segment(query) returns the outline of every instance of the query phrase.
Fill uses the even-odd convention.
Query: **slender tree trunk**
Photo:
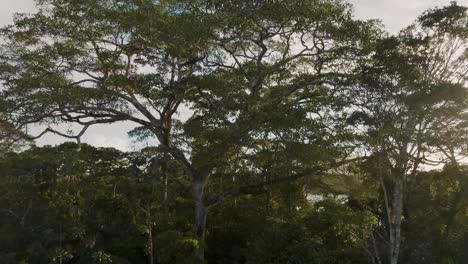
[[[398,176],[397,176],[395,180],[395,184],[393,189],[392,206],[390,216],[389,231],[390,239],[390,264],[397,264],[399,256],[401,243],[401,221],[403,210],[403,178]]]
[[[382,263],[377,245],[374,235],[374,231],[373,230],[372,225],[370,225],[369,232],[369,233],[371,240],[373,253],[370,254],[372,259],[372,262],[378,264],[382,264]]]
[[[390,264],[397,264],[398,262],[399,255],[401,243],[401,221],[403,210],[403,200],[404,186],[403,177],[399,174],[394,176],[393,184],[392,193],[388,190],[381,171],[380,173],[380,179],[383,192],[387,217],[389,241],[388,246],[389,258]]]
[[[389,189],[384,179],[384,162],[382,154],[379,159],[379,175],[381,186],[383,190],[384,199],[388,225],[388,233],[389,239],[388,243],[389,263],[392,264],[397,264],[398,262],[401,244],[401,222],[403,213],[404,193],[406,173],[405,166],[407,164],[406,153],[406,146],[401,153],[401,161],[395,165],[395,169],[385,170],[387,171],[386,175],[390,176],[392,180],[391,188]]]
[[[167,173],[164,173],[164,204],[166,205],[168,198],[168,178]]]
[[[197,241],[198,239],[198,245],[195,253],[196,257],[198,263],[204,263],[205,254],[204,249],[204,240],[205,236],[206,222],[208,211],[208,207],[204,204],[203,200],[204,196],[203,187],[203,182],[196,181],[192,183],[192,193],[195,204],[195,222]]]
[[[148,227],[148,246],[149,260],[149,264],[154,264],[154,246],[152,232],[153,232],[151,224],[151,222]]]

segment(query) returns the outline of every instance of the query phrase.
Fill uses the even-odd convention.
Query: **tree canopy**
[[[431,9],[422,14],[416,22],[396,35],[387,34],[378,21],[364,21],[354,18],[351,4],[338,0],[276,1],[154,0],[37,0],[38,12],[17,15],[13,24],[1,29],[0,72],[1,136],[0,141],[12,145],[3,137],[33,139],[49,133],[77,140],[77,148],[57,170],[48,171],[47,177],[60,179],[62,168],[88,168],[75,174],[116,177],[124,172],[124,182],[143,175],[141,186],[129,186],[121,222],[130,220],[146,237],[144,247],[151,261],[165,262],[163,256],[156,257],[153,237],[162,213],[172,237],[172,251],[180,246],[194,250],[194,260],[201,263],[223,257],[222,246],[205,257],[205,252],[230,227],[217,224],[207,228],[207,218],[229,215],[243,223],[272,214],[275,219],[262,219],[265,241],[252,237],[254,256],[235,256],[237,263],[305,263],[335,263],[343,257],[354,263],[366,258],[373,263],[397,263],[401,255],[410,256],[402,244],[411,182],[421,174],[423,166],[444,164],[464,175],[460,157],[466,154],[467,56],[468,21],[465,7],[453,3],[445,7]],[[82,156],[80,139],[90,126],[131,121],[138,126],[129,134],[140,139],[149,139],[155,147],[151,159],[147,153],[103,153],[86,145],[87,150],[100,153],[90,157]],[[182,185],[176,192],[179,199],[191,201],[193,208],[192,221],[170,215],[169,196],[169,179]],[[87,256],[97,261],[118,261],[121,256],[102,250]],[[99,182],[84,188],[102,190],[104,196],[118,194]],[[45,127],[42,133],[30,136],[25,128],[33,123]],[[274,252],[290,242],[285,253],[269,259],[264,252]],[[58,124],[74,124],[77,131],[60,131]],[[97,198],[90,194],[88,204],[78,210],[91,210]],[[75,255],[61,248],[60,262]],[[255,212],[259,197],[265,197],[265,208]],[[75,197],[65,197],[57,190],[56,202],[64,202]],[[279,234],[283,237],[277,245],[265,243]],[[236,213],[244,204],[250,215],[244,217]],[[316,203],[309,201],[312,194],[325,199]],[[325,245],[324,254],[308,249]],[[340,203],[338,194],[349,198],[348,202]],[[302,238],[300,234],[308,232],[316,238]],[[335,243],[336,252],[330,253],[329,243]],[[53,186],[62,190],[68,196],[67,186]],[[334,233],[325,223],[342,230]],[[102,155],[114,158],[108,165]],[[278,230],[264,230],[269,223]],[[89,224],[77,222],[70,227]],[[67,171],[67,179],[76,173]],[[304,240],[292,241],[296,235]]]

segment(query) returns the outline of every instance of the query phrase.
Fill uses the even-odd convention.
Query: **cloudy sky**
[[[354,5],[356,17],[362,19],[380,19],[385,25],[388,31],[394,33],[413,22],[419,14],[431,7],[447,5],[452,0],[348,0]],[[83,138],[84,142],[103,147],[115,147],[122,150],[131,150],[140,146],[132,142],[127,136],[127,131],[131,128],[131,124],[120,124],[101,126],[97,126],[90,128]],[[14,13],[21,12],[34,12],[35,9],[33,0],[0,0],[0,26],[6,25],[11,23]],[[49,134],[38,141],[38,145],[51,144],[63,143],[63,139]],[[468,0],[459,0],[458,4],[468,5]]]

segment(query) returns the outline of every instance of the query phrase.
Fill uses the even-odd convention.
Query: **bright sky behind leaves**
[[[395,33],[404,27],[410,24],[425,10],[432,7],[448,5],[452,0],[348,0],[355,6],[355,14],[357,18],[364,19],[381,19],[389,32]],[[127,133],[133,126],[127,123],[117,123],[119,124],[96,126],[90,128],[82,139],[82,141],[100,147],[114,147],[123,150],[131,150],[142,145],[136,145],[128,138]],[[0,26],[4,26],[12,22],[13,14],[19,12],[34,12],[35,9],[33,0],[0,0]],[[66,140],[54,135],[48,135],[38,140],[38,145],[51,144],[57,144]],[[468,0],[459,0],[458,3],[462,5],[468,5]]]

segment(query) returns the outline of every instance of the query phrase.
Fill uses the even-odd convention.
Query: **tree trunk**
[[[149,264],[154,264],[154,248],[152,232],[153,232],[151,224],[151,222],[148,227],[148,246],[149,260]]]
[[[205,258],[204,245],[206,222],[208,211],[208,207],[204,205],[203,199],[204,195],[203,190],[203,182],[193,182],[192,189],[192,193],[195,204],[195,220],[196,234],[198,242],[197,248],[195,254],[198,263],[204,263]]]
[[[397,264],[399,256],[401,244],[401,223],[403,212],[404,190],[406,172],[404,164],[407,164],[406,155],[406,151],[403,155],[402,161],[397,164],[395,169],[387,168],[385,174],[391,177],[392,184],[387,184],[384,178],[384,161],[386,158],[381,155],[379,159],[379,174],[380,182],[383,192],[388,225],[388,233],[389,239],[388,243],[389,263],[392,264]]]
[[[370,224],[369,233],[371,240],[372,246],[372,250],[370,255],[372,259],[372,262],[378,264],[382,264],[382,263],[376,241],[374,236],[374,232],[372,226]]]
[[[399,255],[401,243],[401,221],[403,210],[403,177],[397,176],[395,180],[395,184],[393,192],[392,206],[391,211],[389,227],[390,243],[390,264],[397,264],[398,262]]]

